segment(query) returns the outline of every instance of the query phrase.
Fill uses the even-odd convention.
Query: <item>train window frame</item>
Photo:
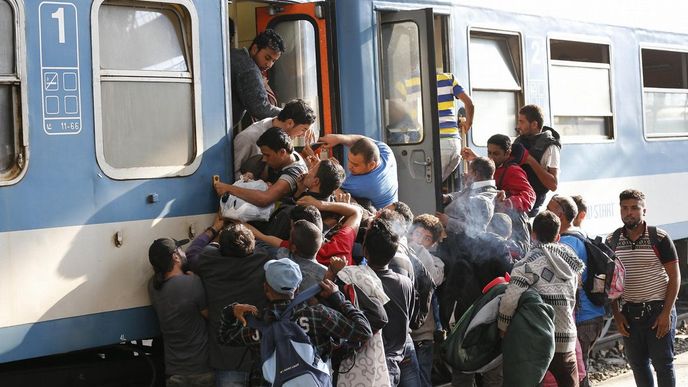
[[[553,100],[553,68],[561,68],[566,67],[591,70],[598,69],[604,69],[608,71],[609,106],[611,110],[610,115],[569,114],[561,115],[566,117],[595,118],[602,117],[605,127],[606,135],[593,135],[585,134],[577,135],[565,134],[559,129],[562,143],[575,144],[602,143],[614,143],[617,133],[617,114],[615,92],[614,47],[611,41],[604,37],[553,33],[547,35],[547,66],[549,110],[549,118],[554,128],[558,129],[555,120],[557,116]],[[600,45],[607,47],[608,64],[598,61],[583,61],[552,59],[552,40],[578,44]]]
[[[325,105],[323,96],[321,92],[323,90],[321,62],[322,58],[321,48],[318,43],[322,38],[316,20],[307,15],[299,14],[292,14],[290,15],[278,16],[270,21],[268,28],[273,29],[278,24],[286,22],[294,22],[303,21],[308,23],[312,28],[314,39],[314,51],[316,72],[315,76],[316,80],[317,103],[316,116],[316,120],[310,130],[317,127],[317,133],[313,133],[317,138],[325,134],[325,122],[324,124]],[[270,81],[274,80],[273,69],[269,69]],[[332,124],[332,129],[334,129],[334,120],[330,117]],[[330,115],[332,115],[332,106],[330,106]],[[290,100],[283,100],[285,105]],[[275,64],[279,64],[278,60]],[[314,107],[310,104],[311,108]]]
[[[11,98],[10,102],[14,126],[10,129],[13,134],[15,159],[6,172],[0,172],[0,187],[13,185],[21,181],[27,172],[29,159],[28,97],[26,71],[25,20],[24,6],[21,2],[13,0],[4,0],[12,12],[13,24],[13,35],[14,69],[13,73],[0,74],[0,85],[5,86],[9,85]]]
[[[379,39],[377,50],[379,88],[380,118],[381,137],[385,142],[391,146],[412,146],[421,144],[425,141],[424,114],[431,114],[422,110],[423,99],[428,98],[422,91],[422,72],[420,67],[423,63],[421,55],[421,42],[420,27],[416,21],[411,19],[392,23],[397,24],[408,23],[413,25],[416,29],[417,37],[417,61],[419,73],[417,77],[419,81],[418,86],[419,90],[418,93],[419,97],[416,102],[416,113],[421,113],[420,117],[411,117],[417,125],[417,128],[390,129],[386,128],[391,124],[388,122],[389,114],[389,103],[386,103],[385,96],[385,88],[390,87],[390,91],[396,90],[399,93],[399,80],[392,85],[388,85],[385,81],[386,64],[389,63],[382,48],[383,38],[383,27],[380,20],[383,13],[391,11],[385,10],[377,10],[376,16],[377,18],[376,24],[379,28],[377,39]],[[393,133],[404,133],[401,141],[391,141],[392,134],[391,130],[400,130]],[[410,132],[418,132],[418,139],[412,139],[406,134]],[[418,109],[418,103],[420,103],[420,109]],[[392,101],[391,94],[389,100]]]
[[[97,0],[92,4],[91,15],[92,59],[93,67],[93,92],[96,156],[99,166],[108,177],[117,180],[124,180],[148,178],[158,178],[188,176],[194,173],[200,166],[204,149],[203,140],[203,129],[201,97],[202,93],[200,55],[199,19],[195,6],[191,0]],[[102,96],[103,84],[109,82],[130,82],[134,85],[163,82],[172,85],[191,84],[190,92],[191,150],[188,163],[176,165],[118,167],[110,164],[106,158],[103,127],[103,113]],[[171,11],[178,17],[183,50],[187,63],[187,71],[139,70],[123,70],[101,69],[101,56],[99,13],[103,5]],[[189,19],[182,17],[181,12],[185,12]]]
[[[681,46],[667,45],[647,43],[640,43],[638,51],[641,92],[643,127],[643,136],[646,141],[685,141],[688,137],[688,127],[685,131],[677,133],[648,133],[648,127],[646,109],[647,98],[646,97],[646,92],[658,92],[676,94],[684,94],[688,96],[688,48]],[[684,88],[656,87],[649,87],[645,86],[645,70],[643,58],[643,50],[647,50],[676,53],[683,55],[682,62],[682,81]]]
[[[518,136],[515,130],[518,117],[518,112],[526,99],[527,74],[525,70],[525,55],[524,36],[520,31],[514,30],[505,30],[494,28],[475,26],[469,26],[466,37],[468,50],[468,76],[469,88],[464,88],[470,91],[470,95],[476,105],[481,93],[513,93],[514,99],[514,110],[513,123],[509,126],[507,135],[514,137]],[[473,77],[474,73],[471,63],[472,50],[473,44],[471,41],[473,37],[485,39],[498,40],[502,40],[506,43],[513,68],[513,75],[518,76],[517,82],[520,88],[500,88],[477,86]],[[474,144],[481,147],[487,147],[487,141],[492,134],[505,134],[500,131],[494,131],[483,134],[484,130],[475,129],[476,122],[479,122],[479,117],[474,117],[474,122],[473,127],[470,131],[471,139]],[[480,134],[480,138],[476,137],[476,133]],[[518,58],[513,57],[517,54]],[[479,108],[477,112],[479,115]]]

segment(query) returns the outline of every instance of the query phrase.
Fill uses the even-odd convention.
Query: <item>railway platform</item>
[[[684,352],[676,357],[674,362],[676,373],[676,386],[688,386],[688,352]],[[604,381],[604,382],[594,384],[595,386],[606,387],[629,387],[635,385],[632,372],[629,369],[627,372]]]

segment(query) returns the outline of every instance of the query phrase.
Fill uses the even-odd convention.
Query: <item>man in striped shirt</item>
[[[655,386],[649,365],[651,359],[660,387],[675,386],[675,374],[673,364],[674,353],[673,349],[676,321],[676,312],[674,305],[680,286],[680,275],[676,249],[671,239],[665,231],[648,225],[645,221],[645,195],[640,191],[629,189],[620,193],[620,212],[624,227],[618,229],[607,238],[607,243],[615,252],[626,268],[624,290],[621,300],[621,310],[616,299],[611,305],[618,330],[624,338],[624,348],[628,362],[632,369],[637,386]]]
[[[439,124],[442,171],[442,181],[446,180],[457,167],[461,160],[461,135],[466,133],[472,125],[474,114],[474,106],[471,98],[467,95],[452,73],[437,73],[437,93]],[[416,75],[397,85],[397,89],[407,102],[420,99],[420,89],[421,83],[420,76]],[[455,99],[461,100],[466,110],[466,121],[459,123],[455,111]],[[419,140],[419,135],[414,136],[405,141],[392,141],[395,142],[415,142]],[[411,109],[411,118],[418,120],[413,116],[415,112]],[[397,136],[393,138],[401,138]]]
[[[437,91],[439,124],[442,170],[442,181],[446,180],[451,173],[456,169],[461,160],[460,152],[461,150],[461,134],[465,135],[472,125],[474,113],[474,106],[471,99],[465,92],[451,73],[441,73],[437,75]],[[466,121],[459,123],[455,113],[454,99],[458,99],[463,103],[466,110]]]

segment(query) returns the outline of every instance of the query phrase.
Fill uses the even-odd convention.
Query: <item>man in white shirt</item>
[[[294,99],[286,104],[280,113],[275,118],[266,118],[254,123],[236,135],[234,139],[234,173],[235,179],[239,179],[242,171],[242,165],[250,158],[261,154],[260,149],[256,143],[259,137],[271,127],[277,127],[283,130],[293,139],[305,135],[316,119],[315,113],[309,105],[301,99]]]

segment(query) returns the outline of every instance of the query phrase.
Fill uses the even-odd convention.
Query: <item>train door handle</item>
[[[426,161],[422,162],[414,160],[413,161],[413,162],[415,165],[426,166],[426,167],[431,165],[432,163],[430,159],[428,158],[427,157]]]

